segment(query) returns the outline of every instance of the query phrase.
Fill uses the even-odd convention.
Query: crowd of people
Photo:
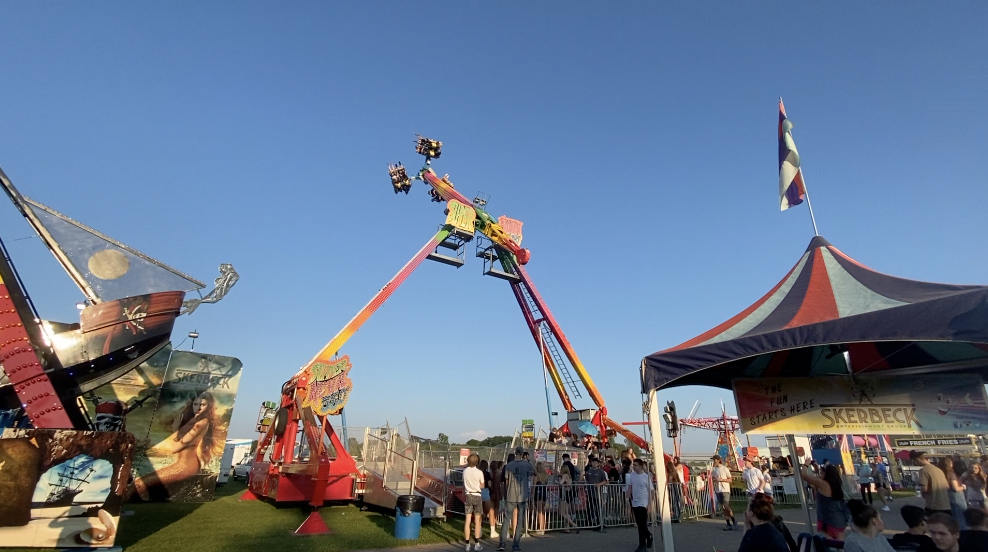
[[[914,451],[910,456],[918,467],[918,489],[924,500],[925,508],[908,505],[901,507],[901,516],[910,530],[889,538],[885,535],[881,511],[891,511],[891,486],[887,466],[880,462],[870,461],[856,466],[854,479],[846,477],[840,466],[808,460],[800,468],[800,474],[810,493],[817,519],[817,532],[829,539],[828,543],[849,552],[892,552],[898,550],[917,550],[921,552],[988,552],[988,514],[985,497],[988,456],[982,457],[981,462],[966,462],[958,458],[942,458],[935,464],[926,459],[922,452]],[[749,499],[744,514],[745,531],[738,552],[798,552],[798,547],[782,518],[775,513],[771,479],[766,465],[757,458],[746,457],[741,477]],[[714,456],[710,476],[715,500],[726,521],[726,532],[740,529],[730,502],[733,475],[719,456]],[[875,493],[879,497],[880,508],[875,507]],[[848,480],[856,481],[855,489],[848,485]]]
[[[578,499],[577,484],[585,492],[587,524],[598,529],[601,525],[600,496],[602,486],[610,484],[624,485],[627,505],[638,527],[641,551],[652,544],[652,537],[647,526],[650,498],[654,488],[654,475],[647,470],[644,461],[636,458],[633,451],[627,449],[617,458],[610,454],[599,456],[590,455],[582,469],[575,464],[568,453],[561,454],[562,463],[557,470],[543,461],[531,462],[528,452],[518,446],[505,462],[480,460],[477,454],[469,455],[463,474],[465,523],[464,528],[465,551],[482,552],[485,517],[489,526],[491,539],[498,538],[497,551],[505,550],[510,540],[512,552],[520,550],[520,541],[528,515],[527,506],[533,505],[532,520],[536,534],[544,534],[550,484],[559,486],[558,513],[564,525],[563,533],[579,533],[581,524],[575,517],[575,504]],[[497,529],[497,515],[501,510],[505,514],[498,534]]]
[[[922,552],[959,552],[988,551],[988,512],[986,508],[986,457],[975,463],[945,457],[935,464],[915,450],[911,456],[918,469],[918,487],[926,508],[904,505],[900,513],[909,530],[890,539],[885,536],[881,512],[891,512],[891,486],[887,467],[882,462],[868,461],[857,466],[851,478],[837,465],[809,460],[798,467],[815,511],[817,532],[849,552],[887,552],[895,550],[918,550]],[[543,534],[547,526],[547,507],[552,500],[564,533],[579,533],[581,527],[601,526],[601,487],[610,484],[622,484],[628,510],[638,529],[640,552],[652,546],[654,540],[647,523],[656,481],[650,464],[636,458],[630,449],[617,457],[602,450],[600,456],[589,454],[582,469],[565,453],[558,468],[544,461],[532,462],[521,446],[503,462],[482,462],[476,454],[470,455],[464,474],[466,524],[464,530],[466,551],[482,551],[483,524],[488,523],[492,540],[498,534],[498,551],[504,550],[510,541],[512,551],[520,551],[520,541],[528,515],[535,534]],[[745,530],[738,552],[797,552],[797,544],[782,518],[776,514],[770,464],[763,459],[746,456],[741,477],[749,499],[742,515],[736,515],[731,505],[732,473],[716,454],[709,475],[714,499],[726,522],[725,531],[741,530],[740,517]],[[665,465],[674,520],[679,485],[690,480],[690,470],[675,457]],[[504,510],[503,522],[497,534],[497,512]],[[581,492],[584,498],[578,519],[577,504]],[[549,486],[559,486],[550,494]],[[880,504],[875,507],[875,494]]]

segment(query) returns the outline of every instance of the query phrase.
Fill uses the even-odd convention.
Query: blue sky
[[[714,3],[680,7],[646,3],[540,3],[536,5],[212,2],[159,5],[109,2],[96,4],[4,3],[0,8],[6,31],[0,55],[0,164],[22,192],[190,274],[211,282],[220,262],[232,262],[243,277],[227,299],[179,320],[174,336],[198,329],[197,350],[239,357],[245,367],[231,437],[248,437],[260,401],[277,399],[278,390],[426,241],[444,217],[419,184],[408,197],[392,195],[385,164],[420,165],[411,145],[416,132],[446,142],[437,166],[470,198],[478,190],[492,195],[488,210],[522,220],[531,276],[620,421],[640,419],[637,367],[642,356],[684,341],[734,315],[771,288],[796,261],[813,234],[805,205],[779,214],[777,191],[776,101],[784,96],[822,235],[851,256],[880,271],[914,279],[959,283],[988,283],[983,209],[988,196],[981,159],[988,143],[988,45],[982,28],[988,7],[960,2],[947,9],[917,2],[882,4]],[[472,258],[462,269],[425,263],[343,350],[354,362],[348,420],[352,426],[407,420],[422,436],[509,434],[523,417],[546,423],[539,355],[506,283],[481,275],[481,263]],[[0,207],[0,231],[44,318],[74,322],[79,293],[8,205]],[[690,388],[660,393],[686,410],[699,399],[702,415],[716,415],[720,398],[733,405],[730,391]],[[713,437],[693,433],[686,448],[713,449]]]

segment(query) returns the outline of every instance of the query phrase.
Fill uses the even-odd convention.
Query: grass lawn
[[[462,539],[463,521],[459,516],[450,517],[448,522],[433,520],[423,521],[420,539],[416,541],[394,539],[394,513],[387,514],[373,509],[364,511],[353,505],[327,506],[320,509],[320,514],[333,532],[329,535],[297,537],[292,534],[308,514],[299,505],[277,506],[264,500],[239,502],[238,498],[246,488],[245,483],[231,482],[217,488],[215,501],[198,504],[176,503],[126,504],[124,510],[134,510],[134,515],[122,517],[116,543],[129,552],[187,552],[261,550],[266,552],[289,551],[313,551],[328,552],[405,546],[432,543],[456,542]]]

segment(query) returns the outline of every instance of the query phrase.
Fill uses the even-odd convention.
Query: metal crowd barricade
[[[565,487],[557,483],[545,485],[532,485],[526,509],[525,532],[561,531],[568,529],[590,529],[627,526],[633,526],[635,523],[625,484],[611,483],[599,486],[578,482]],[[686,483],[670,483],[666,489],[672,520],[692,520],[711,515],[715,509],[709,482],[704,477],[697,477]],[[446,500],[444,506],[447,513],[464,515],[462,469],[454,468],[448,472]],[[653,493],[649,507],[652,522],[658,521],[659,506],[657,493]],[[506,503],[503,499],[497,515],[499,526],[504,522],[506,511]]]
[[[635,523],[630,503],[627,499],[626,486],[620,483],[610,483],[602,487],[601,497],[604,527],[614,527],[634,525]]]
[[[570,529],[592,529],[602,527],[605,521],[602,499],[604,489],[584,482],[565,486],[557,484],[536,485],[532,487],[527,509],[526,531],[531,532],[560,531]]]
[[[667,483],[667,494],[669,501],[671,521],[694,520],[703,517],[711,516],[713,510],[711,497],[707,481],[703,478],[695,478],[686,483]],[[650,506],[652,516],[658,519],[660,511],[657,492],[652,498]]]
[[[773,499],[776,504],[787,505],[801,505],[797,489],[794,486],[800,484],[795,475],[785,474],[780,477],[773,477],[772,492]],[[747,503],[749,498],[743,478],[740,474],[736,474],[732,477],[731,496],[731,502],[742,502]],[[786,492],[786,483],[790,480],[793,482],[788,485],[792,488],[790,492]]]

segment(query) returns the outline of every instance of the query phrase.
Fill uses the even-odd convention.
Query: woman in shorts
[[[532,500],[535,506],[536,524],[536,535],[543,535],[546,527],[546,507],[549,476],[543,462],[537,462],[535,468],[536,472],[532,489]]]
[[[489,521],[490,526],[491,538],[494,539],[496,532],[496,514],[493,505],[491,495],[493,485],[492,482],[493,478],[489,468],[488,460],[481,460],[479,464],[479,469],[484,473],[484,485],[481,491],[482,506],[483,510]]]
[[[560,516],[564,522],[566,529],[561,532],[566,533],[571,533],[569,527],[573,527],[576,533],[579,533],[578,525],[573,518],[570,510],[574,501],[575,491],[573,484],[572,475],[568,466],[564,465],[561,470],[560,481],[560,489],[561,493],[559,507]]]

